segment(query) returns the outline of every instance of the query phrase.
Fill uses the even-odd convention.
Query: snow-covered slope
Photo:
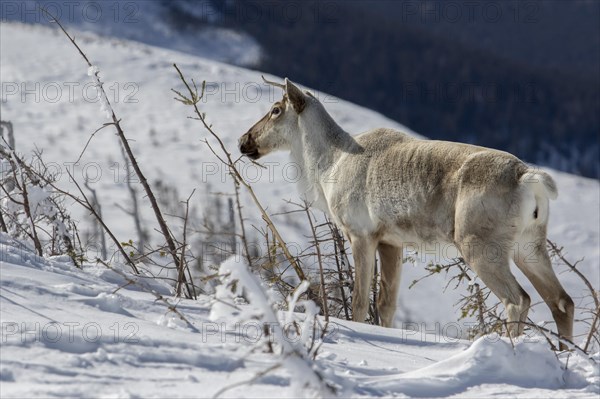
[[[1,232],[1,311],[0,393],[1,397],[102,397],[107,398],[162,397],[211,397],[221,389],[231,387],[223,397],[301,397],[309,393],[291,389],[290,381],[299,377],[281,366],[264,375],[259,374],[277,365],[280,359],[275,355],[252,349],[259,340],[255,323],[234,324],[224,320],[210,321],[210,298],[201,295],[198,301],[181,300],[176,307],[198,329],[194,332],[161,302],[139,287],[148,287],[165,296],[169,296],[170,288],[150,279],[138,279],[140,286],[129,284],[120,273],[100,266],[85,265],[81,271],[61,258],[47,259],[38,257]],[[600,375],[594,363],[576,354],[571,356],[566,369],[566,355],[557,358],[542,340],[531,339],[512,348],[508,340],[490,336],[472,343],[458,340],[440,342],[436,336],[422,337],[413,331],[398,330],[334,320],[316,361],[320,370],[326,370],[328,380],[342,397],[366,397],[399,396],[428,397],[457,395],[467,397],[511,396],[584,398],[600,392]],[[245,380],[253,383],[235,386]]]
[[[7,21],[47,24],[49,19],[38,7],[43,7],[71,27],[76,27],[82,31],[91,32],[110,38],[126,39],[175,50],[218,61],[245,66],[257,66],[261,56],[261,47],[254,38],[242,31],[219,27],[213,24],[221,18],[219,11],[207,0],[182,0],[176,1],[118,0],[107,2],[87,0],[72,2],[59,2],[51,0],[21,0],[7,3],[0,10],[0,20]]]
[[[231,372],[230,382],[248,379],[268,361],[260,357],[249,367],[238,365],[239,358],[197,343],[198,337],[178,328],[171,330],[157,321],[165,310],[153,302],[154,298],[136,291],[122,290],[110,296],[122,281],[109,272],[88,266],[81,273],[63,264],[36,259],[27,254],[24,259],[2,258],[2,322],[76,322],[83,324],[99,319],[103,330],[103,342],[92,345],[85,342],[70,346],[37,340],[29,345],[13,337],[2,349],[2,388],[21,396],[32,392],[49,395],[58,385],[51,385],[75,376],[86,379],[99,395],[178,394],[172,386],[185,386],[186,395],[209,395],[213,386],[196,380],[223,382]],[[232,181],[201,140],[208,138],[197,122],[186,118],[190,110],[174,100],[170,88],[183,89],[171,64],[177,63],[187,76],[207,81],[207,93],[201,107],[228,147],[235,151],[236,139],[264,114],[272,102],[282,94],[261,82],[259,73],[176,52],[135,43],[78,33],[76,37],[100,72],[109,96],[146,174],[151,182],[159,180],[177,186],[182,200],[197,187],[194,203],[201,208],[214,192],[232,192]],[[2,84],[1,118],[14,123],[17,149],[24,154],[36,147],[44,151],[44,158],[58,171],[70,166],[80,181],[87,175],[99,194],[106,220],[122,242],[134,237],[133,222],[116,206],[128,203],[123,164],[115,136],[109,128],[97,132],[78,165],[74,164],[93,131],[106,121],[95,98],[86,67],[77,52],[61,33],[43,26],[3,23],[0,28],[0,76]],[[492,347],[485,342],[464,357],[425,372],[400,376],[460,352],[468,343],[432,345],[422,331],[415,336],[403,330],[388,330],[340,322],[343,327],[331,351],[330,367],[357,383],[356,394],[378,395],[402,392],[417,396],[419,390],[411,389],[429,378],[447,382],[443,369],[447,367],[461,376],[447,391],[432,382],[432,391],[422,390],[424,396],[447,395],[460,392],[477,396],[489,393],[527,394],[512,368],[520,363],[540,361],[534,344],[529,361],[509,357],[497,377],[477,375],[477,369],[490,370],[494,356],[507,353],[504,340]],[[552,205],[549,237],[566,248],[570,259],[586,258],[579,266],[596,287],[600,286],[599,213],[599,182],[549,170],[559,185],[560,197]],[[459,315],[453,305],[460,297],[460,291],[441,293],[445,276],[434,277],[408,290],[411,281],[425,274],[421,265],[405,266],[397,322],[453,323]],[[266,170],[249,164],[242,169],[271,213],[291,209],[285,200],[298,200],[287,154],[276,154],[265,160]],[[320,93],[319,97],[338,122],[350,132],[357,133],[379,125],[408,130],[381,115]],[[282,215],[274,217],[287,241],[305,246],[307,229],[303,217]],[[127,321],[138,323],[141,339],[136,345],[109,342],[112,324],[118,322],[122,330]],[[580,305],[585,288],[571,272],[560,275],[568,291]],[[265,391],[247,391],[247,395],[279,395],[286,378],[265,377]],[[199,323],[206,319],[207,302],[182,304]],[[531,316],[535,322],[552,319],[546,307],[536,306]],[[142,387],[143,378],[153,374],[162,391]],[[551,358],[542,358],[549,376],[560,373]],[[518,277],[535,302],[540,300],[527,280]],[[250,200],[242,196],[248,218],[255,212]],[[546,388],[565,387],[555,380],[539,382]],[[85,394],[75,383],[63,395]],[[575,383],[567,378],[567,387],[585,386],[580,373]],[[65,187],[72,187],[64,171],[59,179]],[[216,347],[229,352],[233,347],[214,342]],[[82,211],[73,206],[74,215],[83,218]],[[31,384],[19,384],[29,374]],[[105,385],[106,381],[120,388],[112,390]],[[372,378],[392,374],[391,380]],[[146,219],[151,220],[149,208],[144,210]],[[436,335],[429,340],[450,340]],[[131,368],[122,372],[113,365]],[[44,380],[54,388],[42,387]],[[563,391],[565,397],[578,393]],[[16,385],[3,383],[15,379]]]
[[[207,94],[201,106],[229,148],[235,150],[238,137],[265,113],[272,102],[280,98],[279,91],[263,84],[259,73],[171,51],[119,40],[108,40],[88,34],[77,34],[93,63],[99,66],[110,98],[148,178],[155,183],[158,179],[177,186],[182,200],[197,187],[194,204],[200,206],[208,200],[212,192],[232,192],[232,183],[225,169],[214,158],[202,142],[207,136],[198,123],[187,118],[190,110],[174,100],[170,88],[183,89],[172,66],[175,61],[189,77],[207,81]],[[61,181],[68,187],[70,182],[63,168],[70,166],[80,181],[88,174],[104,205],[104,215],[121,241],[133,238],[133,223],[115,204],[126,205],[128,200],[123,160],[115,137],[108,128],[96,134],[78,165],[73,166],[93,131],[106,122],[80,56],[64,36],[55,30],[40,26],[5,23],[1,28],[2,119],[12,121],[15,127],[17,150],[26,153],[35,147],[44,151],[44,158],[62,172]],[[566,248],[568,257],[573,260],[584,258],[580,268],[596,286],[600,285],[599,211],[600,191],[597,181],[548,170],[557,181],[560,193],[558,200],[552,203],[549,237]],[[449,323],[456,320],[457,314],[453,306],[460,294],[456,292],[440,293],[444,285],[444,275],[407,289],[411,282],[424,274],[422,265],[406,265],[403,277],[398,321]],[[268,169],[259,169],[250,163],[241,170],[252,181],[261,198],[272,213],[291,209],[285,200],[298,200],[294,183],[296,176],[287,154],[279,153],[263,160]],[[379,125],[408,130],[379,114],[323,94],[318,94],[337,121],[350,132],[357,133]],[[304,247],[307,233],[303,217],[277,216],[286,240]],[[585,294],[580,281],[570,272],[561,276],[567,289],[576,300]],[[552,319],[545,306],[537,306],[532,315],[535,321]],[[533,294],[534,303],[540,300],[527,280],[519,276],[526,290]],[[244,196],[248,217],[255,213],[249,199]],[[151,220],[150,210],[145,208],[147,219]],[[80,210],[74,208],[76,215],[83,216]]]

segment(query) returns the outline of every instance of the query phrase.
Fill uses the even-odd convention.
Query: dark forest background
[[[430,138],[462,141],[510,151],[525,160],[586,176],[599,177],[600,89],[600,1],[527,0],[523,1],[361,1],[303,1],[293,0],[271,1],[232,0],[209,2],[218,12],[217,24],[241,30],[253,36],[264,49],[264,56],[257,69],[287,77],[295,81],[376,110]],[[180,29],[192,31],[209,22],[215,24],[214,14],[208,18],[187,12],[193,0],[168,1],[166,18]]]

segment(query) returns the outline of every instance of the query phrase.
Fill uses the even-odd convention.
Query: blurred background
[[[294,81],[375,110],[432,139],[455,140],[506,150],[529,162],[588,177],[600,178],[599,156],[600,112],[600,0],[505,0],[455,1],[433,0],[271,1],[234,0],[156,0],[152,1],[123,1],[110,12],[98,13],[92,2],[79,1],[76,9],[67,1],[18,2],[27,6],[14,9],[5,1],[2,7],[2,19],[41,22],[35,8],[38,2],[80,29],[145,42],[290,78]]]

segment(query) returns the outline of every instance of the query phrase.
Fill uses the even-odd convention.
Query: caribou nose
[[[247,156],[252,159],[258,159],[260,156],[257,145],[254,139],[250,134],[250,131],[242,136],[239,140],[239,149],[242,154]]]
[[[242,135],[238,141],[238,145],[241,153],[247,153],[249,149],[249,142],[250,144],[249,134],[247,133],[243,135]]]

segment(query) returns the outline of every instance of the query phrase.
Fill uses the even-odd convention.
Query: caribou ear
[[[301,90],[285,77],[285,89],[287,96],[291,103],[296,113],[300,114],[304,109],[306,105],[306,98],[304,94]]]

